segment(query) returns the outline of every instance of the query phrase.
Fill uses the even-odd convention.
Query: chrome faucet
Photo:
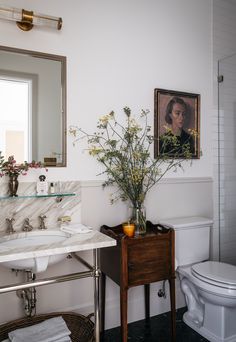
[[[24,221],[24,223],[22,229],[23,231],[28,232],[32,230],[34,228],[32,227],[34,226],[30,225],[29,218],[26,218]]]
[[[11,234],[15,233],[15,230],[13,228],[13,222],[16,220],[13,218],[6,218],[7,227],[6,232],[7,234]]]
[[[39,228],[40,230],[44,230],[47,229],[45,225],[45,221],[44,221],[46,217],[46,215],[40,215],[39,218],[40,224]]]

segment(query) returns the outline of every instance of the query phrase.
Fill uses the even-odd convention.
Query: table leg
[[[95,327],[94,334],[95,340],[96,342],[100,342],[100,324],[99,305],[99,285],[100,271],[98,267],[98,250],[96,249],[93,250],[94,268],[94,305],[95,323]]]
[[[122,289],[124,288],[120,287],[120,306],[121,322],[121,326],[122,342],[127,342],[128,336],[127,318],[127,305],[128,293],[127,289]]]
[[[145,320],[150,319],[150,284],[145,284],[144,286],[145,302]]]
[[[176,312],[175,295],[175,279],[169,279],[170,291],[171,309],[171,326],[172,338],[172,342],[175,342],[176,340]]]
[[[106,276],[102,271],[101,276],[101,333],[104,333],[105,329],[105,307],[106,289]]]

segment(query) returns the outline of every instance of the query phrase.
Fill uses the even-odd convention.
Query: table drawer
[[[157,260],[153,260],[152,262],[149,262],[145,264],[138,264],[140,263],[133,264],[129,263],[128,266],[128,282],[129,286],[134,286],[156,282],[161,280],[170,278],[171,276],[171,270],[170,265],[164,263]]]
[[[144,241],[140,244],[133,244],[128,247],[128,282],[129,286],[132,286],[150,283],[169,278],[171,277],[171,256],[170,243],[169,239],[154,239],[150,240]]]
[[[171,254],[170,241],[167,239],[163,239],[161,240],[157,239],[153,239],[151,240],[145,241],[145,240],[140,243],[133,244],[128,246],[128,257],[129,263],[134,264],[138,263],[139,264],[145,264],[154,260],[158,260],[163,263],[167,263],[171,262]]]

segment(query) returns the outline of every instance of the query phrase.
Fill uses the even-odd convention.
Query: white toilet
[[[209,261],[210,231],[213,222],[208,219],[200,217],[190,217],[186,218],[177,218],[162,220],[160,223],[175,229],[175,245],[176,263],[177,271],[180,277],[181,284],[181,288],[185,296],[188,310],[183,317],[185,323],[207,339],[212,342],[236,342],[236,266],[231,265],[214,261]]]

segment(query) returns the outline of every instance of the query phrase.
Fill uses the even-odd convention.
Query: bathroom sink
[[[57,243],[64,241],[68,236],[67,234],[61,231],[57,230],[45,230],[41,231],[24,232],[17,233],[0,238],[0,249],[12,249],[13,253],[17,251],[28,250],[36,251],[40,246],[52,246]],[[57,255],[53,255],[37,257],[33,257],[25,259],[13,260],[11,261],[1,262],[1,265],[7,268],[19,270],[30,270],[34,273],[42,272],[46,270],[48,266],[55,264],[59,262],[65,258],[66,254],[61,254]]]

